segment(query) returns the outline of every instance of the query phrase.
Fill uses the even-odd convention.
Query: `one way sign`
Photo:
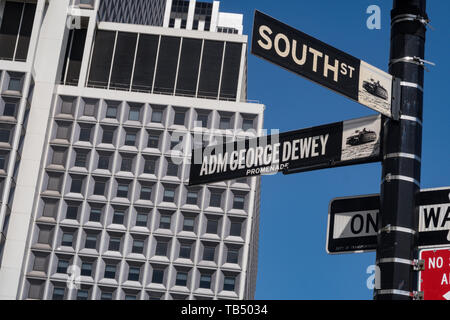
[[[377,244],[377,235],[379,228],[379,217],[378,217],[380,202],[379,195],[342,198],[338,198],[331,201],[329,209],[327,240],[327,252],[331,254],[346,253],[368,252],[376,250]],[[423,248],[450,245],[450,188],[423,190],[420,194],[419,227],[419,247]]]

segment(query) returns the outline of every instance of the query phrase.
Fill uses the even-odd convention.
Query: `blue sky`
[[[325,252],[328,207],[330,200],[337,197],[380,193],[381,164],[372,164],[338,168],[286,176],[280,175],[263,177],[262,184],[259,265],[256,299],[372,299],[372,291],[366,288],[367,268],[375,262],[375,253],[330,256]],[[323,0],[310,1],[302,0],[277,1],[271,0],[221,0],[221,11],[243,13],[245,32],[251,38],[254,10],[257,9],[329,44],[386,71],[388,70],[391,0],[351,0],[345,1]],[[249,87],[248,98],[259,101],[267,106],[265,114],[265,128],[277,128],[282,132],[351,119],[374,114],[374,112],[333,92],[249,54]],[[450,0],[428,0],[428,11],[434,31],[428,31],[426,59],[437,63],[425,75],[424,119],[422,175],[422,188],[450,186],[450,101],[444,94],[450,90],[450,21],[448,17],[450,10]],[[382,11],[382,30],[369,30],[366,26],[366,9],[373,4],[379,5]]]

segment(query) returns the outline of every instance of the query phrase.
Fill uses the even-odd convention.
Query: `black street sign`
[[[266,174],[274,174],[281,171],[291,170],[306,171],[356,164],[381,161],[380,143],[381,139],[381,115],[368,117],[279,134],[238,141],[194,150],[192,154],[189,185],[205,184]]]
[[[375,251],[377,247],[377,236],[379,225],[379,217],[380,199],[379,195],[371,195],[367,196],[338,198],[331,201],[329,209],[327,240],[327,252],[331,254],[346,253],[354,253]],[[450,245],[450,188],[423,190],[420,194],[419,229],[419,248],[446,246]]]
[[[264,59],[339,93],[390,118],[399,120],[399,105],[400,99],[396,99],[400,86],[398,81],[393,79],[391,75],[373,66],[287,25],[256,10],[254,20],[252,44],[252,54]]]

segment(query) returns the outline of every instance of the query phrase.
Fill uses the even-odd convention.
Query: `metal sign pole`
[[[380,213],[381,223],[378,235],[377,262],[379,272],[377,281],[379,285],[374,292],[374,300],[408,300],[418,298],[417,287],[417,274],[416,269],[418,253],[417,252],[419,204],[422,142],[422,124],[424,65],[424,54],[426,27],[428,20],[426,12],[426,0],[394,0],[394,6],[392,11],[390,73],[401,80],[402,91],[400,121],[385,119],[384,153],[381,192]]]

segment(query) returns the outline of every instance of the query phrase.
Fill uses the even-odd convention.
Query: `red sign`
[[[425,271],[420,272],[419,285],[419,291],[424,292],[424,300],[450,300],[450,248],[444,248],[446,249],[426,250],[421,251],[420,255],[420,259],[425,261]]]

